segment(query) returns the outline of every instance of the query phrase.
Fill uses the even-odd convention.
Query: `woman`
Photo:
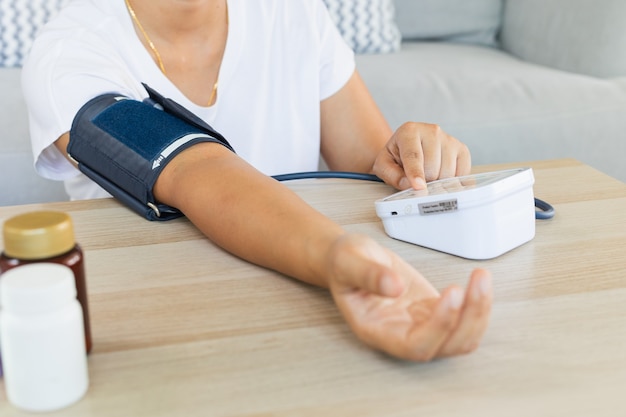
[[[331,169],[374,173],[396,188],[423,188],[428,180],[470,173],[470,154],[465,146],[433,125],[408,123],[393,134],[355,70],[353,54],[342,40],[320,0],[108,0],[74,0],[40,34],[24,67],[23,85],[30,113],[31,133],[38,172],[45,176],[65,181],[71,198],[94,198],[108,195],[73,167],[66,154],[71,123],[78,110],[92,98],[110,91],[142,101],[147,95],[142,82],[184,106],[213,126],[231,142],[237,154],[215,143],[198,143],[174,157],[164,168],[153,189],[158,201],[180,209],[208,238],[239,257],[315,285],[329,288],[340,310],[355,334],[368,345],[400,358],[419,361],[469,352],[477,347],[488,323],[492,295],[490,274],[482,269],[473,271],[466,291],[454,285],[440,294],[422,275],[401,259],[366,236],[352,235],[304,203],[291,191],[267,175],[316,170],[320,151]],[[255,216],[248,215],[254,206]]]

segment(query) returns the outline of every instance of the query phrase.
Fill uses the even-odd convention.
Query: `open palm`
[[[395,254],[366,238],[349,235],[341,244],[343,250],[349,250],[353,256],[341,258],[347,262],[336,262],[336,274],[330,282],[330,288],[336,303],[355,334],[368,345],[398,357],[411,360],[422,361],[470,352],[476,348],[487,327],[491,305],[492,296],[490,275],[487,271],[479,269],[473,271],[466,291],[457,286],[451,286],[441,294],[416,270]]]

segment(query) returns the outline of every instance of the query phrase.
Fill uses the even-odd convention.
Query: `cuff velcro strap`
[[[105,94],[92,99],[79,110],[72,124],[67,152],[83,173],[128,207],[149,220],[168,220],[183,215],[180,211],[172,207],[156,202],[153,193],[153,187],[162,170],[177,154],[195,144],[203,142],[219,143],[233,150],[227,140],[199,118],[173,101],[164,98],[146,86],[151,98],[143,102],[115,94]]]

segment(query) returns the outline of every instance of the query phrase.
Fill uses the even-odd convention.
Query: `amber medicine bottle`
[[[62,264],[70,268],[74,276],[78,301],[82,307],[85,342],[87,352],[91,351],[92,344],[83,253],[80,247],[75,241],[73,224],[69,215],[63,212],[55,211],[35,211],[16,216],[6,220],[3,226],[4,250],[0,256],[0,280],[2,280],[1,274],[13,268],[28,264],[41,262]]]

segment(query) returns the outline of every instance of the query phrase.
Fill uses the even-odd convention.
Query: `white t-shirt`
[[[210,107],[197,106],[185,97],[161,72],[137,36],[123,0],[75,0],[59,13],[39,35],[23,68],[22,84],[29,111],[31,140],[37,172],[44,177],[66,181],[66,189],[72,199],[105,197],[107,193],[75,169],[52,144],[56,139],[69,130],[75,114],[90,99],[104,93],[114,92],[140,100],[148,96],[141,83],[146,83],[163,95],[176,101],[196,114],[225,136],[240,156],[267,175],[314,170],[318,168],[320,143],[320,101],[336,93],[347,81],[354,71],[354,54],[341,37],[320,0],[228,0],[229,29],[226,47],[219,74],[219,90],[216,104]]]

